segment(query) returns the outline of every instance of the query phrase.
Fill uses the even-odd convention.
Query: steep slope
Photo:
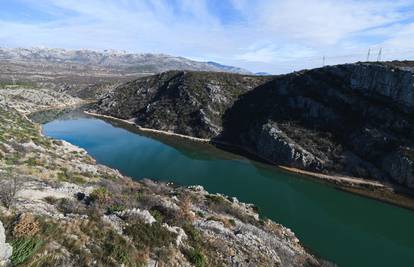
[[[225,142],[241,147],[275,163],[307,170],[332,174],[341,174],[383,181],[392,181],[409,188],[414,188],[414,123],[412,115],[414,110],[414,74],[411,62],[389,62],[385,63],[361,63],[332,66],[280,76],[261,77],[232,75],[230,79],[223,79],[223,74],[205,73],[168,73],[128,83],[102,98],[93,109],[99,113],[125,119],[135,119],[136,123],[142,126]]]
[[[124,119],[134,118],[136,123],[144,127],[168,131],[203,138],[210,138],[218,135],[222,130],[222,118],[227,109],[232,105],[239,95],[243,94],[269,80],[269,78],[239,75],[224,73],[171,71],[157,75],[136,80],[120,86],[99,100],[95,108],[98,113]]]

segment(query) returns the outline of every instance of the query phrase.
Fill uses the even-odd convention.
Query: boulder
[[[12,253],[12,246],[7,243],[6,242],[5,230],[1,221],[0,222],[0,266],[7,266],[9,262],[9,258],[11,257]]]

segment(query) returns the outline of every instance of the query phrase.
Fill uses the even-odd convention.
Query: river
[[[60,117],[43,125],[43,133],[50,137],[64,140],[83,148],[100,163],[110,166],[135,179],[148,178],[172,182],[183,185],[202,185],[206,190],[237,197],[240,201],[252,203],[259,207],[261,216],[267,217],[292,229],[304,245],[320,256],[336,263],[340,266],[414,266],[414,212],[374,200],[347,193],[330,186],[311,179],[287,173],[269,165],[218,149],[210,145],[188,141],[175,137],[143,133],[126,126],[76,113],[75,115]]]

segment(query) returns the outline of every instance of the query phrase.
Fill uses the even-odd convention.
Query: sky
[[[113,49],[139,53],[163,53],[204,61],[214,61],[224,64],[242,67],[254,72],[285,73],[301,69],[348,62],[366,61],[370,49],[369,60],[376,61],[381,48],[381,60],[406,59],[414,59],[414,0],[238,0],[40,0],[0,0],[0,47],[44,47],[74,49],[91,49],[98,50]]]

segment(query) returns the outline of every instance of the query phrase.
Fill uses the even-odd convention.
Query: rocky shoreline
[[[211,142],[211,139],[201,138],[194,137],[186,135],[174,133],[173,132],[165,131],[154,129],[142,127],[134,123],[133,121],[129,120],[120,119],[115,117],[100,114],[88,111],[83,111],[85,114],[100,118],[102,118],[119,121],[127,124],[132,125],[139,129],[140,131],[158,133],[166,135],[173,136],[190,140],[201,142]]]

